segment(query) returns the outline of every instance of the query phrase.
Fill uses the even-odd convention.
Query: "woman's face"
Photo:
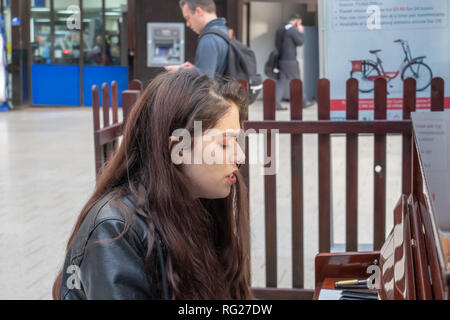
[[[240,132],[239,110],[235,104],[231,104],[231,106],[226,114],[219,120],[214,128],[210,130],[205,130],[202,136],[193,138],[194,145],[188,158],[192,159],[189,164],[183,164],[182,169],[184,173],[190,180],[194,198],[200,198],[213,199],[224,198],[229,195],[232,185],[236,183],[236,177],[234,174],[237,170],[237,165],[245,162],[245,153],[239,145],[237,139]]]

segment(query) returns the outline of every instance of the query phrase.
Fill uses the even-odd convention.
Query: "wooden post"
[[[98,143],[96,139],[95,132],[100,129],[100,114],[99,93],[99,89],[97,85],[93,85],[91,90],[92,92],[92,100],[93,118],[94,140],[95,163],[95,168],[96,176],[97,178],[102,166],[102,147]]]
[[[330,145],[330,134],[319,134],[318,139],[319,146],[318,149],[319,154],[318,155],[319,165],[318,169],[319,181],[319,234],[319,252],[330,252],[331,238],[331,165],[330,158],[331,154]],[[318,116],[319,120],[330,120],[330,83],[328,79],[320,79],[318,85]]]
[[[292,222],[292,262],[293,288],[304,288],[304,262],[303,219],[303,143],[302,134],[291,134],[291,180]],[[293,79],[290,84],[290,100],[291,120],[302,120],[303,98],[303,88],[302,81],[298,79]]]
[[[375,134],[374,157],[374,250],[380,250],[384,242],[385,238],[386,185],[386,134]],[[385,79],[381,78],[376,80],[375,85],[375,111],[375,120],[386,120],[387,112],[387,83]]]
[[[346,141],[346,251],[357,251],[358,245],[358,162],[358,134],[347,134]],[[348,79],[346,89],[347,90],[346,97],[347,105],[346,112],[346,120],[358,120],[358,81],[355,79]]]
[[[411,179],[412,175],[412,134],[403,134],[402,139],[402,193],[406,195],[410,194],[412,191],[412,183]],[[409,78],[404,81],[403,102],[403,120],[411,120],[411,112],[414,112],[416,108],[416,80],[412,78]]]
[[[266,249],[266,287],[277,287],[277,244],[276,211],[276,175],[267,175],[265,169],[264,174],[265,215]],[[275,120],[275,82],[270,79],[266,79],[263,84],[263,106],[264,120]],[[271,146],[271,133],[268,132],[266,138],[266,146],[263,154],[269,158],[276,155],[272,155],[272,149],[275,150],[275,146]],[[272,159],[271,163],[265,164],[264,167],[267,168],[271,166],[275,167],[275,159]]]

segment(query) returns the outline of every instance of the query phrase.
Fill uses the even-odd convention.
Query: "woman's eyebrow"
[[[223,131],[222,136],[226,137],[224,136],[231,137],[235,137],[239,136],[240,130],[236,131],[230,130],[228,130],[224,132]]]
[[[241,131],[240,130],[236,131],[230,130],[228,131],[227,129],[227,131],[213,135],[210,137],[219,138],[237,137],[239,137]]]

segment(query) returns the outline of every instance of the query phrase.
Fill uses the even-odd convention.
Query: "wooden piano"
[[[366,280],[371,274],[366,271],[372,265],[378,265],[380,271],[376,288],[368,291],[378,291],[379,299],[396,300],[432,299],[449,300],[450,276],[450,238],[443,236],[437,224],[435,208],[431,200],[429,186],[420,154],[416,135],[414,134],[412,166],[412,194],[401,196],[394,210],[394,226],[380,251],[366,252],[322,253],[317,255],[315,261],[315,286],[314,299],[318,299],[322,289],[334,289],[335,281],[355,279]],[[445,214],[450,218],[450,207]],[[446,141],[450,141],[448,135]]]

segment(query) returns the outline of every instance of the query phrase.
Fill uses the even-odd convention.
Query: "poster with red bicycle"
[[[430,109],[430,85],[432,77],[442,77],[445,83],[445,108],[450,108],[450,0],[377,0],[373,1],[363,0],[322,0],[320,4],[322,11],[321,72],[321,76],[330,79],[331,111],[331,118],[335,120],[344,119],[346,106],[345,97],[346,92],[345,83],[351,76],[359,81],[359,119],[364,120],[373,120],[373,109],[374,81],[379,78],[387,79],[388,100],[388,119],[397,120],[402,118],[402,110],[403,80],[410,77],[416,80],[417,95],[416,106],[418,111]]]

